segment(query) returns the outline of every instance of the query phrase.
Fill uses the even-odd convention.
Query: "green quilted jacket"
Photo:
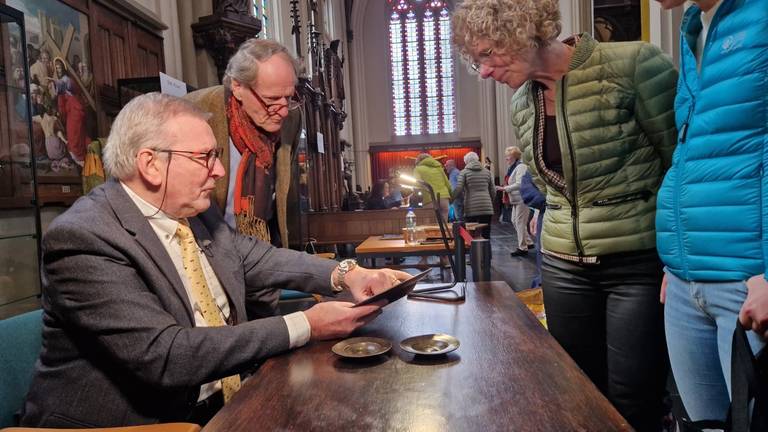
[[[430,156],[419,162],[414,169],[414,177],[423,180],[432,186],[436,196],[438,195],[443,198],[451,199],[451,185],[446,175],[442,164]],[[432,200],[428,193],[423,196],[423,204],[429,204]]]
[[[563,167],[563,176],[546,168],[542,155],[544,115],[544,88],[539,83],[528,81],[512,97],[512,121],[523,150],[523,157],[540,189],[546,192],[547,200],[542,239],[544,250],[578,257],[597,257],[608,254],[636,251],[655,248],[655,231],[654,222],[657,190],[670,163],[676,141],[673,105],[677,78],[677,74],[669,58],[656,47],[644,42],[598,43],[589,34],[582,34],[576,40],[569,71],[556,85],[556,120]]]

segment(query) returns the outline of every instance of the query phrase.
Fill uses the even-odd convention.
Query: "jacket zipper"
[[[543,136],[545,112],[543,89],[539,88],[540,84],[536,83],[533,88],[534,122],[532,130],[533,163],[542,179],[549,186],[561,193],[566,200],[570,202],[567,189],[564,184],[562,186],[551,179],[547,172],[548,170],[544,164],[543,157],[544,136]],[[558,208],[562,207],[558,205]]]
[[[678,141],[680,149],[680,156],[678,160],[674,194],[675,220],[676,220],[678,251],[684,277],[688,279],[688,265],[686,261],[687,252],[684,248],[682,229],[680,228],[681,214],[681,208],[680,200],[682,184],[682,180],[684,177],[688,146],[686,146],[687,136],[695,107],[696,101],[694,93],[690,87],[688,80],[685,59],[688,58],[684,50],[689,49],[686,37],[685,26],[681,26],[680,41],[680,48],[683,55],[681,55],[681,78],[690,96],[690,104],[685,122],[681,126],[678,135]],[[703,51],[706,51],[706,45]]]
[[[565,134],[566,142],[570,155],[572,171],[571,181],[572,187],[571,205],[572,225],[574,240],[578,252],[580,264],[585,255],[579,234],[578,207],[578,200],[575,152],[572,144],[569,125],[567,120],[566,103],[566,94],[567,76],[564,76],[561,81],[561,104],[560,109],[563,123],[565,127]]]
[[[639,200],[648,201],[653,194],[647,190],[643,190],[638,192],[597,200],[592,203],[593,206],[609,206]]]
[[[691,94],[691,103],[686,121],[681,128],[679,139],[679,144],[681,148],[681,153],[678,165],[678,172],[676,178],[675,197],[675,215],[678,232],[677,233],[678,250],[680,254],[681,263],[683,264],[683,273],[686,278],[688,277],[688,266],[686,260],[687,253],[684,248],[682,229],[680,228],[681,214],[681,208],[680,200],[682,184],[682,179],[684,178],[685,166],[685,162],[687,159],[687,154],[688,146],[686,146],[687,133],[693,114],[695,103],[695,99],[689,88],[689,94]]]

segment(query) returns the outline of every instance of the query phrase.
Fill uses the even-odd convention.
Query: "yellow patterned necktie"
[[[199,250],[192,232],[188,225],[188,221],[180,219],[176,234],[180,246],[184,269],[195,301],[200,309],[206,324],[210,327],[214,327],[226,325],[220,314],[219,309],[208,286],[199,258]],[[227,403],[240,388],[241,384],[239,375],[234,375],[221,379],[224,402]]]

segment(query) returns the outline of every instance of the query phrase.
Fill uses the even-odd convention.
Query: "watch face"
[[[345,273],[347,272],[356,266],[356,262],[353,260],[351,260],[347,259],[349,260],[344,260],[340,262],[339,266],[340,270],[341,271]]]

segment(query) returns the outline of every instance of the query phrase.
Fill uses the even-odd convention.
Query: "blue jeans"
[[[464,220],[464,216],[463,212],[464,206],[462,200],[457,200],[453,202],[454,214],[454,220],[457,221],[462,221]]]
[[[730,403],[731,353],[732,339],[739,311],[746,298],[747,290],[745,281],[723,282],[687,282],[665,270],[667,277],[667,284],[665,311],[665,330],[671,366],[682,401],[691,421],[712,420],[725,421]],[[755,332],[747,331],[753,353],[757,353],[765,344]]]

